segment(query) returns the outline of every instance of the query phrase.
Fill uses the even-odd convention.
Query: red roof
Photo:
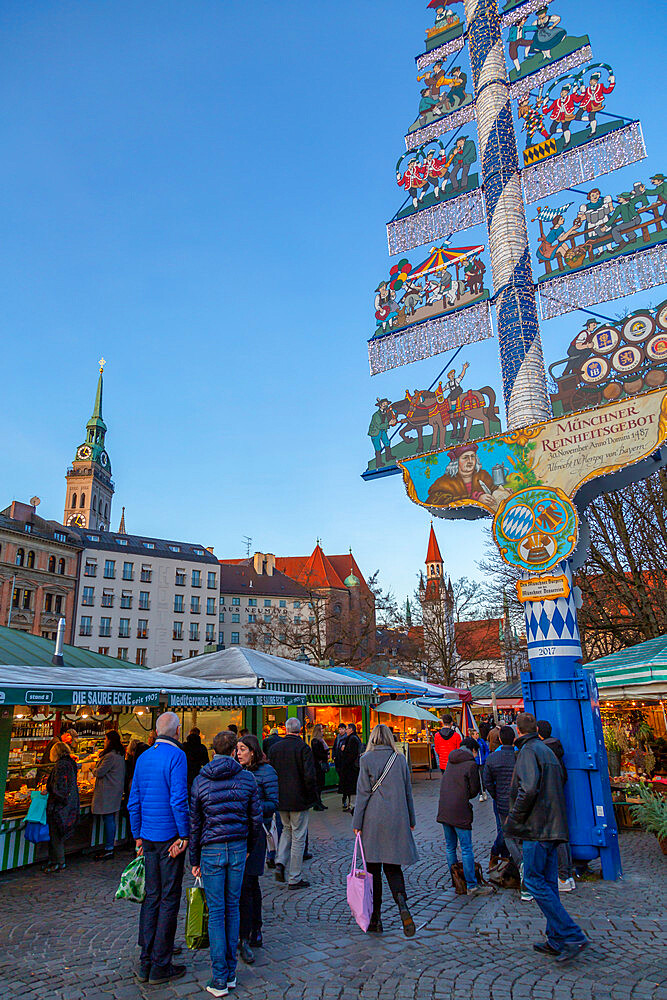
[[[460,621],[455,623],[456,646],[460,656],[467,661],[488,659],[493,660],[503,659],[500,639],[502,619],[495,619]]]
[[[426,564],[433,562],[443,563],[443,561],[435,534],[433,526],[431,523],[427,555],[425,560]]]
[[[366,581],[351,553],[327,556],[318,543],[311,555],[307,556],[276,557],[276,568],[305,587],[320,589],[330,588],[337,589],[346,589],[344,582],[351,572],[356,576],[362,588],[368,592]]]

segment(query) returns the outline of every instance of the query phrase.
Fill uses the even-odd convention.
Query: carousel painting
[[[425,389],[405,390],[404,396],[393,403],[386,398],[378,398],[368,431],[375,455],[368,464],[366,476],[395,466],[396,460],[438,449],[453,447],[501,431],[495,390],[488,385],[478,389],[467,388],[464,382],[469,366],[466,361],[459,372],[454,368],[447,372],[445,381],[439,378],[437,384]]]
[[[638,310],[616,323],[603,323],[592,317],[588,319],[569,345],[566,356],[550,365],[549,372],[557,390],[550,395],[555,417],[657,388],[667,383],[667,299],[655,308]]]

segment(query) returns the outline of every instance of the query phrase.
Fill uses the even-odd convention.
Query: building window
[[[218,642],[220,646],[224,645],[224,633],[223,631],[219,631],[218,636]]]
[[[23,566],[25,561],[25,550],[22,548],[18,548],[16,553],[15,564],[18,566]]]
[[[282,633],[278,635],[279,642],[284,643],[286,642],[286,633]]]
[[[59,614],[62,612],[63,598],[61,595],[55,595],[53,603],[54,613]]]
[[[201,570],[192,570],[191,583],[193,587],[201,587]]]
[[[239,632],[232,632],[231,635],[231,643],[234,644],[239,644]]]
[[[184,594],[176,594],[174,597],[174,613],[184,613]]]
[[[231,602],[232,606],[240,606],[241,601],[239,597],[232,597]]]
[[[152,568],[150,564],[142,564],[141,575],[141,582],[148,583],[152,582]]]
[[[124,638],[130,638],[130,618],[120,618],[119,623],[119,629],[118,636]]]
[[[146,665],[146,655],[147,651],[146,648],[137,648],[135,661],[137,665],[144,666]]]
[[[191,597],[191,610],[190,608],[192,614],[200,614],[200,600],[199,596],[193,595]]]
[[[476,677],[475,673],[471,672],[470,671],[468,681],[469,679],[469,684],[472,688],[476,683]]]
[[[172,655],[172,662],[180,662],[183,658],[182,650],[173,650]]]
[[[120,607],[124,609],[131,609],[132,605],[132,592],[127,590],[123,590],[121,594]]]
[[[256,623],[257,619],[255,614],[253,613],[249,613],[248,616],[248,624],[252,624]]]
[[[103,590],[101,605],[107,608],[113,607],[114,591],[107,589]]]
[[[217,583],[217,577],[215,572],[208,572],[207,579],[207,585],[208,589],[216,589]]]
[[[249,599],[248,600],[248,606],[251,607],[257,607],[257,599],[251,598]]]
[[[97,497],[93,496],[92,504],[92,508],[93,512],[96,512],[97,510],[96,502],[96,498]]]
[[[109,653],[109,647],[102,646],[98,646],[98,653],[102,655],[108,655]]]
[[[117,659],[127,661],[128,659],[128,653],[129,651],[127,647],[118,647]]]
[[[103,617],[100,619],[99,632],[99,637],[111,637],[111,617]]]
[[[23,610],[30,610],[32,601],[32,591],[25,589],[21,592],[21,606]]]
[[[88,536],[87,534],[87,539],[93,542],[99,542],[100,538],[99,535],[89,534]]]
[[[154,543],[150,542],[143,542],[144,547],[151,550],[155,548],[155,547]]]
[[[266,623],[270,623],[272,619],[270,613],[265,613],[263,617],[264,622]]]
[[[186,574],[184,570],[178,570],[177,568],[175,575],[175,582],[176,586],[186,586]]]
[[[12,608],[19,608],[20,604],[20,588],[15,588],[13,592],[12,599]]]
[[[134,577],[134,566],[133,562],[127,562],[127,561],[123,563],[123,571],[122,576],[123,580],[132,581]]]
[[[82,598],[82,605],[87,606],[94,606],[94,587],[83,587]]]
[[[180,546],[176,545],[171,545],[171,543],[168,547],[169,551],[176,553],[180,552]]]
[[[179,641],[183,640],[183,625],[182,621],[173,621],[173,639]]]
[[[294,609],[300,609],[301,607],[301,602],[297,601],[294,601],[293,605]]]
[[[207,615],[214,615],[216,612],[216,599],[212,597],[207,598],[206,606],[207,610],[206,611]]]
[[[115,560],[105,560],[104,571],[104,578],[111,579],[115,579]]]
[[[127,539],[123,538],[116,538],[116,544],[120,546],[127,546],[128,542]]]
[[[53,594],[46,594],[45,598],[44,609],[47,612],[52,612],[53,604]]]
[[[193,551],[196,555],[201,556],[205,555],[204,554],[204,550],[200,548],[194,548]]]
[[[48,561],[48,571],[51,573],[55,573],[56,567],[56,560],[55,556],[51,555]]]
[[[71,505],[72,507],[76,507],[77,503],[77,494],[75,491],[72,496]]]
[[[238,613],[233,613],[231,616],[231,622],[234,623],[240,623],[240,614]]]
[[[137,639],[144,639],[148,638],[148,620],[143,619],[139,619],[137,627]]]
[[[219,613],[219,622],[223,624],[224,624],[225,620],[225,616],[224,612],[220,612],[222,613]]]
[[[270,607],[271,607],[272,603],[271,599],[264,599],[264,601],[263,603],[265,608]]]
[[[150,610],[150,593],[145,591],[140,591],[139,598],[139,610]]]
[[[85,501],[86,497],[85,496],[85,492],[82,492],[80,499],[80,503],[79,504],[80,508],[84,508],[85,506]]]
[[[34,551],[30,550],[27,556],[27,568],[34,568],[35,564],[35,555]]]
[[[284,600],[279,600],[279,607],[282,608],[286,608],[286,601]]]
[[[56,531],[55,533],[54,531],[54,539],[58,541],[65,542],[67,541],[67,537],[64,533]]]
[[[59,560],[58,567],[58,574],[60,575],[64,575],[65,573],[65,560],[66,559],[62,558]]]
[[[88,616],[82,616],[80,620],[80,624],[79,633],[80,636],[92,636],[92,617]]]
[[[215,640],[215,624],[206,624],[206,643],[213,643]]]
[[[190,649],[189,652],[189,658],[194,658],[198,655],[198,651],[195,647],[195,649]]]
[[[195,622],[191,622],[189,628],[189,637],[190,641],[199,641],[199,623]]]
[[[90,577],[95,577],[97,569],[97,562],[95,561],[87,560],[85,564],[84,575]]]
[[[269,645],[271,641],[270,635],[264,635],[263,637],[263,641],[264,645]]]

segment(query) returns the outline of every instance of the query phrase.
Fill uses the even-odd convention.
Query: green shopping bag
[[[205,893],[201,883],[201,879],[196,879],[195,887],[186,889],[187,906],[185,930],[185,939],[187,948],[194,950],[209,948],[208,922],[209,916]]]
[[[145,897],[145,862],[143,856],[136,856],[128,865],[121,875],[120,883],[115,895],[115,899],[126,899],[133,902],[142,903]]]

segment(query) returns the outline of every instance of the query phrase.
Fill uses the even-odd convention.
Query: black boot
[[[259,928],[252,931],[249,941],[250,945],[255,948],[259,948],[263,947],[263,938],[261,928]]]
[[[414,936],[416,931],[414,921],[408,908],[406,897],[400,892],[396,898],[405,936],[410,937]]]
[[[253,952],[247,939],[240,939],[238,948],[239,954],[244,963],[249,965],[254,963],[255,960]]]
[[[383,933],[383,927],[381,919],[380,913],[373,912],[368,928],[368,933]]]

